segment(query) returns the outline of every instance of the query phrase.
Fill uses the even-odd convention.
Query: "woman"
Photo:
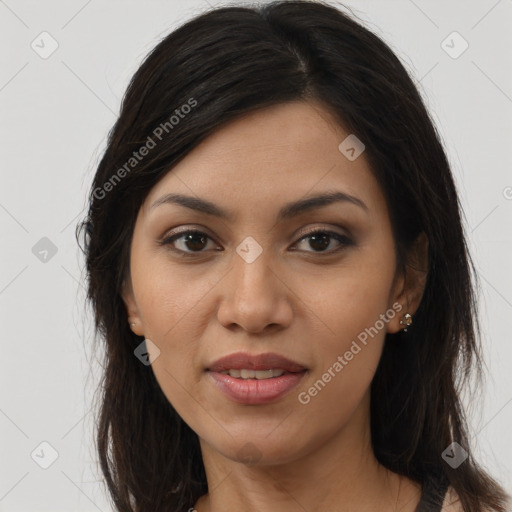
[[[415,86],[396,56],[380,39],[334,7],[321,2],[274,2],[257,8],[229,7],[214,9],[191,20],[163,39],[144,61],[130,83],[91,188],[89,214],[83,225],[89,292],[97,328],[105,342],[106,356],[97,438],[100,461],[116,511],[339,511],[505,511],[507,495],[473,460],[457,386],[480,366],[471,262],[464,237],[457,194],[444,150]]]

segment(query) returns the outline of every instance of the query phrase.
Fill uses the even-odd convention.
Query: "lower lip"
[[[228,375],[216,372],[208,371],[208,373],[222,392],[223,392],[230,398],[238,403],[254,405],[257,404],[264,404],[272,402],[283,396],[292,389],[297,386],[306,373],[306,371],[295,373],[286,373],[281,376],[268,379],[245,379],[235,378]]]

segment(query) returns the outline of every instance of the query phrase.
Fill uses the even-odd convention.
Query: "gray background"
[[[84,216],[85,197],[108,132],[116,118],[124,90],[142,58],[162,37],[191,16],[220,3],[198,1],[28,1],[0,0],[0,43],[2,63],[0,68],[1,150],[0,226],[1,230],[0,307],[2,355],[0,359],[0,511],[110,511],[97,466],[92,439],[91,397],[100,372],[91,352],[91,314],[84,310],[83,263],[74,238],[75,223]],[[512,117],[511,42],[512,0],[446,1],[407,0],[385,1],[346,1],[357,16],[391,45],[416,79],[442,135],[456,176],[465,213],[470,246],[481,278],[481,316],[488,377],[481,404],[471,403],[471,435],[483,464],[511,491],[512,487],[512,375],[512,273],[510,263],[512,248],[512,180],[511,165]],[[46,470],[39,466],[52,462],[51,449],[41,443],[47,442],[57,451],[57,458]],[[40,54],[51,49],[52,39],[59,45],[55,52],[44,59]]]

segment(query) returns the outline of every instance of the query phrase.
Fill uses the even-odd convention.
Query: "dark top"
[[[429,480],[423,484],[421,498],[414,512],[440,512],[443,504],[444,498],[448,489],[448,484],[439,484]]]

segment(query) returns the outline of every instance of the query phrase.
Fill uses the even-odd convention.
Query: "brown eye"
[[[201,231],[195,230],[187,230],[167,237],[159,243],[170,247],[175,252],[183,256],[190,256],[207,252],[208,241],[213,241],[210,236]],[[308,239],[308,247],[314,250],[302,249],[306,252],[331,254],[340,250],[347,246],[354,245],[351,239],[344,235],[332,231],[319,229],[306,234],[296,243],[304,243]],[[329,249],[334,239],[339,246]]]
[[[185,254],[189,254],[205,252],[204,250],[207,246],[207,242],[212,239],[205,233],[197,230],[189,230],[171,236],[164,239],[161,243],[161,245],[168,245],[172,246],[172,249],[178,252],[181,252]],[[176,247],[178,243],[181,247]]]
[[[310,248],[315,249],[312,251],[305,251],[308,252],[326,252],[330,253],[335,252],[348,245],[353,245],[353,242],[346,236],[332,231],[324,230],[317,230],[309,233],[302,237],[299,242],[309,239],[308,243]],[[338,247],[327,251],[333,239],[338,242]]]

